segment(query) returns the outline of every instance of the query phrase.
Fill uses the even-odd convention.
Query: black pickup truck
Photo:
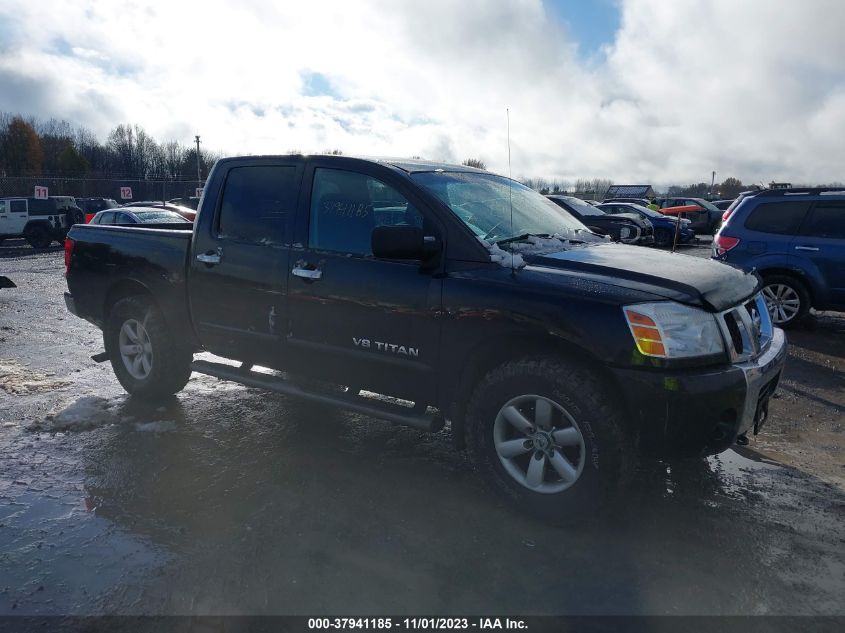
[[[640,455],[700,455],[722,451],[762,425],[785,361],[784,333],[771,325],[755,276],[714,261],[617,244],[595,234],[543,196],[507,178],[472,168],[415,161],[372,160],[338,156],[270,156],[221,159],[210,174],[194,225],[160,227],[75,225],[65,245],[69,310],[103,329],[105,351],[97,360],[110,360],[117,378],[129,393],[150,399],[182,390],[192,371],[315,400],[430,431],[439,431],[448,420],[456,445],[467,448],[486,480],[524,507],[546,515],[568,515],[619,487]],[[212,352],[220,361],[192,360],[198,351]]]

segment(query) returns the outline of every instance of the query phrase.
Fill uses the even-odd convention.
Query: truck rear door
[[[436,236],[435,222],[414,199],[413,191],[370,166],[357,166],[353,169],[337,169],[316,159],[310,163],[304,180],[308,196],[301,205],[297,231],[298,246],[292,250],[289,268],[289,333],[287,351],[296,370],[355,388],[365,388],[423,403],[432,403],[435,396],[434,370],[438,360],[442,280],[421,269],[420,262],[374,259],[371,250],[371,233],[377,225],[413,224]]]
[[[221,184],[218,195],[205,201],[194,236],[189,265],[189,293],[192,318],[200,341],[210,352],[258,364],[274,364],[278,359],[286,323],[285,300],[290,243],[302,169],[302,161],[293,158],[274,161],[265,159],[247,160],[225,165],[215,177]]]

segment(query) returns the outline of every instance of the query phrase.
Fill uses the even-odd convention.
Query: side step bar
[[[239,368],[224,364],[200,360],[192,361],[191,369],[196,372],[239,383],[252,387],[265,389],[286,395],[326,404],[430,432],[437,432],[444,427],[444,418],[438,413],[428,413],[356,395],[318,393],[279,377],[252,371],[247,368]]]

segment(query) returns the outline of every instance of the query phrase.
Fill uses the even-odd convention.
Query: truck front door
[[[188,283],[192,317],[199,339],[205,348],[220,355],[257,364],[273,365],[278,362],[285,326],[285,299],[290,242],[302,170],[302,162],[295,159],[268,162],[265,158],[225,165],[215,179],[223,183],[219,195],[204,202],[194,237],[189,265],[190,277]]]
[[[359,389],[363,388],[408,399],[418,403],[434,403],[435,394],[434,371],[437,365],[440,326],[437,318],[441,304],[442,280],[421,269],[421,262],[374,259],[371,249],[371,233],[376,226],[409,224],[422,227],[427,234],[437,235],[436,223],[413,201],[414,195],[399,182],[388,184],[384,175],[360,166],[361,171],[343,170],[320,166],[318,159],[308,168],[304,183],[311,195],[303,202],[297,227],[297,245],[291,252],[289,271],[289,327],[287,348],[294,370]]]

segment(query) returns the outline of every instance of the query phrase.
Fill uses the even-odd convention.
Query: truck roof
[[[488,173],[487,171],[463,165],[458,165],[442,162],[417,159],[386,157],[374,157],[347,155],[314,155],[324,159],[337,160],[337,162],[356,161],[388,165],[408,173],[431,172],[439,170],[453,172],[465,172]],[[253,156],[234,156],[223,158],[221,162],[244,159],[250,160],[292,158],[309,158],[305,155],[263,155]]]

